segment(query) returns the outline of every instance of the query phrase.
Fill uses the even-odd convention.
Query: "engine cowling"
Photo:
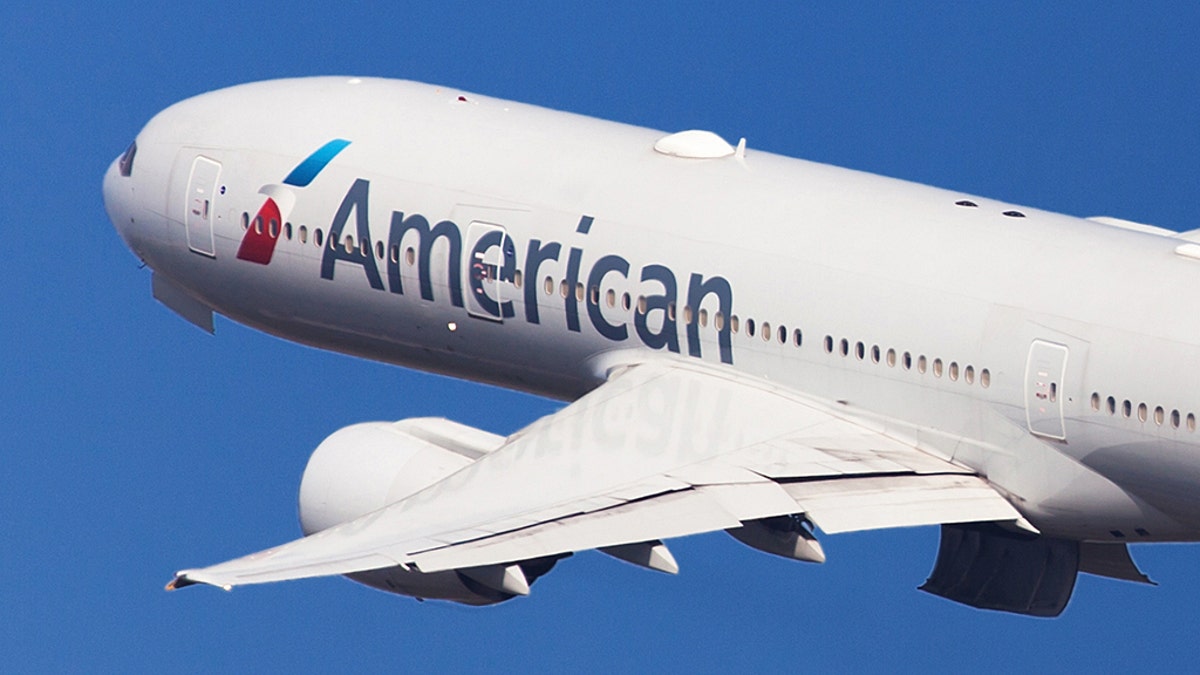
[[[395,502],[445,478],[502,445],[503,437],[441,418],[416,418],[394,422],[369,422],[348,426],[333,433],[314,450],[302,477],[299,496],[299,517],[306,536],[354,519]],[[346,575],[350,579],[378,589],[421,599],[443,599],[473,605],[493,604],[529,591],[527,584],[548,571],[559,558],[520,561],[514,565],[423,573],[396,566]]]

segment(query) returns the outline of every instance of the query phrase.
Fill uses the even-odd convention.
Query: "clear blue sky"
[[[203,588],[168,594],[161,587],[178,568],[222,560],[296,537],[295,491],[309,452],[330,432],[352,422],[438,414],[505,434],[556,408],[553,402],[294,346],[222,320],[214,337],[199,332],[150,299],[149,275],[123,246],[104,215],[100,194],[102,171],[156,111],[187,96],[235,83],[285,76],[347,74],[411,78],[662,129],[706,128],[764,149],[1079,215],[1112,215],[1177,229],[1200,228],[1200,10],[1195,3],[1036,3],[858,4],[832,9],[780,9],[777,5],[574,3],[380,3],[379,9],[316,2],[298,10],[167,2],[168,8],[8,2],[0,10],[0,230],[5,242],[0,282],[0,670],[436,670],[608,671],[765,669],[932,670],[1182,670],[1195,664],[1200,548],[1186,544],[1136,548],[1134,557],[1161,586],[1153,589],[1083,576],[1065,616],[1050,622],[975,611],[918,593],[937,552],[935,527],[825,537],[828,564],[813,566],[771,558],[718,533],[671,543],[683,571],[675,578],[640,570],[593,553],[577,554],[535,585],[533,595],[495,608],[471,609],[386,595],[336,578],[221,591]]]

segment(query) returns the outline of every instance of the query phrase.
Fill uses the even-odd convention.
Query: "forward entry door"
[[[1026,369],[1025,388],[1028,428],[1034,434],[1058,440],[1065,440],[1065,428],[1063,406],[1064,397],[1063,386],[1069,353],[1067,346],[1041,340],[1034,340],[1031,345]]]
[[[222,164],[199,155],[192,163],[185,200],[185,209],[184,220],[188,245],[193,252],[215,258],[214,232],[215,199]]]

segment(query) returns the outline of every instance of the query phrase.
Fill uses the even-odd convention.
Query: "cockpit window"
[[[137,150],[136,140],[134,141],[123,154],[119,161],[119,172],[121,176],[130,177],[132,172],[134,160]]]

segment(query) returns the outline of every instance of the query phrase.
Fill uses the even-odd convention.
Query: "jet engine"
[[[304,534],[309,535],[354,519],[405,498],[445,478],[500,446],[505,438],[440,418],[414,418],[393,423],[375,422],[356,424],[340,429],[324,440],[314,451],[303,474],[299,495],[299,517]],[[552,568],[559,556],[504,565],[425,573],[397,566],[350,574],[346,577],[377,589],[423,599],[443,599],[473,605],[491,604],[529,593],[529,584]]]

